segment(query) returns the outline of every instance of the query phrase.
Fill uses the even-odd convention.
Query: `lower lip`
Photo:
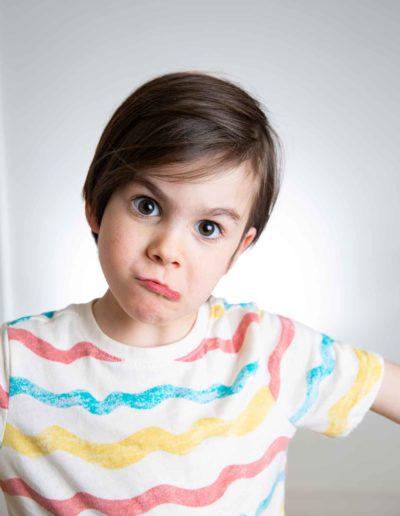
[[[139,280],[141,284],[142,284],[149,290],[158,294],[160,294],[168,299],[173,301],[177,301],[179,300],[181,296],[179,293],[172,290],[167,287],[149,280]]]

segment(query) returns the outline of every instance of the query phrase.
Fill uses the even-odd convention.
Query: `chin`
[[[175,319],[172,312],[165,307],[162,299],[158,300],[156,299],[153,301],[148,301],[144,302],[142,301],[130,303],[125,311],[128,316],[132,319],[144,323],[158,326],[167,324]]]

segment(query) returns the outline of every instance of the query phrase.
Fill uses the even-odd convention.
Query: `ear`
[[[249,247],[251,243],[254,239],[256,235],[257,231],[255,227],[251,227],[247,232],[231,259],[227,269],[226,272],[228,272],[233,266],[236,262],[240,255]]]
[[[87,221],[91,229],[94,233],[99,233],[99,226],[93,213],[89,204],[86,201],[85,206],[85,213]]]

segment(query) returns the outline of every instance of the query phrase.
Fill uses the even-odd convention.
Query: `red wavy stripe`
[[[247,313],[242,318],[239,325],[231,339],[222,339],[217,337],[205,339],[199,344],[200,345],[187,355],[176,360],[188,362],[195,361],[200,359],[209,352],[213,350],[218,349],[227,353],[237,353],[240,349],[243,343],[249,325],[254,321],[259,322],[261,317],[256,313]]]
[[[295,331],[293,321],[287,318],[279,315],[279,318],[281,322],[281,333],[279,341],[273,352],[270,356],[268,362],[268,370],[271,378],[269,386],[273,397],[277,400],[280,388],[280,367],[283,354],[287,350],[293,339]]]
[[[168,503],[194,507],[199,507],[212,504],[222,496],[226,490],[235,480],[254,477],[269,465],[278,453],[284,451],[288,446],[290,438],[281,436],[274,441],[262,457],[253,463],[242,465],[231,465],[224,468],[214,483],[198,489],[186,489],[167,484],[155,486],[142,494],[129,499],[119,500],[108,500],[85,493],[79,492],[69,499],[65,500],[48,499],[40,495],[21,479],[17,478],[0,481],[0,485],[4,492],[10,495],[25,496],[31,498],[50,512],[59,516],[77,516],[81,511],[93,509],[111,515],[126,516],[143,514],[160,505]]]
[[[10,340],[13,339],[18,341],[36,354],[48,360],[68,364],[78,359],[88,356],[90,356],[100,360],[114,362],[122,361],[122,359],[109,354],[101,350],[92,343],[85,341],[78,342],[70,350],[61,350],[56,348],[48,342],[36,336],[27,330],[10,327],[8,329],[8,336]]]
[[[0,384],[0,408],[7,409],[9,405],[9,393],[3,389],[3,388]]]

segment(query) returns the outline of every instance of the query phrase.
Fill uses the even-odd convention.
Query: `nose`
[[[162,265],[170,265],[176,268],[182,266],[181,239],[178,228],[173,229],[164,226],[159,228],[157,232],[153,234],[146,251],[148,257],[155,262]]]

